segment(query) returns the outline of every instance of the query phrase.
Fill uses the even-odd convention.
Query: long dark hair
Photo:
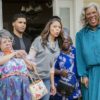
[[[58,40],[58,44],[60,48],[61,48],[63,41],[64,38],[63,33],[63,27],[60,19],[56,18],[51,18],[53,19],[50,19],[47,23],[45,27],[41,33],[42,41],[42,46],[45,47],[47,45],[48,39],[50,32],[50,27],[53,22],[58,21],[59,22],[61,26],[61,30],[59,35],[56,39]]]

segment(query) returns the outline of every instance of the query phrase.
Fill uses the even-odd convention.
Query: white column
[[[59,13],[58,4],[59,0],[52,0],[53,4],[53,15],[59,15]]]
[[[81,27],[80,21],[80,17],[83,6],[83,0],[75,0],[74,4],[75,14],[75,26],[74,24],[75,28],[75,32],[79,31]]]
[[[0,0],[0,29],[4,28],[3,27],[3,20],[2,7],[2,0]]]
[[[73,4],[74,10],[74,34],[72,36],[74,46],[75,45],[75,41],[76,33],[81,29],[80,18],[81,13],[83,6],[83,0],[73,0],[74,2],[74,6]]]

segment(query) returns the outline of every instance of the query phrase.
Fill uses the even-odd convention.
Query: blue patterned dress
[[[29,88],[29,80],[27,76],[15,75],[11,75],[13,76],[10,76],[6,78],[1,78],[0,81],[0,100],[32,100],[31,97],[31,96],[28,86]],[[2,75],[6,75],[10,73],[18,71],[19,72],[26,74],[28,74],[28,71],[25,63],[23,59],[16,58],[12,58],[12,59],[8,61],[8,62],[1,66],[0,67],[0,74]],[[4,55],[2,54],[4,53],[0,52],[0,56]]]
[[[71,100],[72,100],[77,98],[81,96],[80,87],[78,79],[79,77],[77,75],[76,63],[75,59],[76,61],[75,56],[75,48],[73,47],[71,47],[72,52],[69,53],[71,54],[66,54],[62,52],[60,54],[58,57],[58,58],[55,64],[55,69],[61,70],[65,70],[64,69],[68,71],[69,72],[73,73],[73,77],[72,80],[69,81],[70,83],[75,85],[76,87],[75,91],[72,93],[73,94],[66,99]],[[59,79],[65,80],[65,81],[69,79],[70,79],[70,73],[67,78],[62,77],[57,75],[56,77],[55,75],[55,83],[57,86]],[[59,94],[58,98],[56,95],[56,99],[58,100],[62,100],[62,96]]]

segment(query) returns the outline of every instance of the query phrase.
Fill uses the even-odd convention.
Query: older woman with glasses
[[[27,56],[26,55],[26,54],[23,50],[19,50],[15,51],[12,46],[13,44],[13,38],[11,34],[6,30],[2,29],[4,30],[0,30],[0,100],[32,100],[30,92],[28,86],[29,88],[29,81],[28,76],[27,76],[29,72],[26,65],[24,59],[23,61],[23,57]]]

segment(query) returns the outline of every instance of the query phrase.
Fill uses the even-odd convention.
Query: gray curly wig
[[[9,37],[13,42],[14,38],[11,33],[7,30],[6,29],[2,29],[1,31],[0,29],[0,42],[2,37],[3,38],[4,37],[5,38]]]
[[[81,13],[80,20],[83,26],[83,27],[87,25],[88,23],[86,19],[86,17],[85,13],[88,8],[93,7],[96,9],[99,15],[99,19],[100,17],[100,10],[97,4],[95,3],[91,3],[89,4],[83,8]]]

